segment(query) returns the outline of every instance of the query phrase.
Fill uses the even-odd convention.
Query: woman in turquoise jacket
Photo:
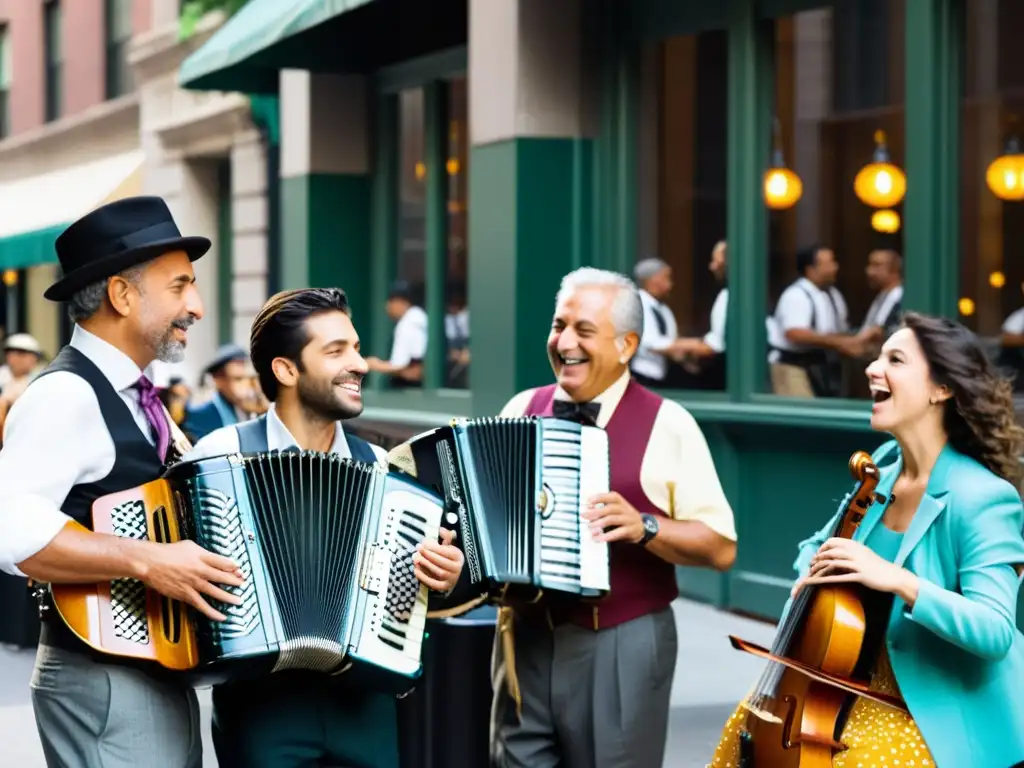
[[[854,583],[894,596],[885,639],[871,686],[902,697],[910,715],[859,697],[839,739],[847,748],[833,756],[833,768],[884,766],[956,768],[1011,768],[1024,760],[1024,636],[1016,629],[1016,608],[1024,560],[1024,509],[1019,492],[1024,432],[1015,420],[1010,384],[999,377],[971,332],[952,321],[909,313],[866,372],[873,397],[871,427],[894,436],[873,455],[882,473],[877,492],[888,501],[870,506],[853,539],[827,538],[849,499],[823,529],[800,545],[794,596],[804,585]],[[729,723],[712,765],[736,765],[736,734],[745,714],[739,709]]]

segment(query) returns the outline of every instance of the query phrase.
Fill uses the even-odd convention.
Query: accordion
[[[446,523],[457,528],[465,557],[464,574],[472,588],[458,591],[474,598],[535,597],[545,590],[588,598],[599,598],[609,591],[608,544],[594,540],[587,521],[582,518],[589,497],[610,490],[608,435],[603,429],[548,417],[456,419],[450,425],[420,434],[389,452],[389,461],[394,469],[405,472],[444,496]]]
[[[91,585],[50,585],[55,608],[74,633],[97,650],[118,656],[152,660],[169,669],[186,671],[197,685],[291,669],[312,670],[330,674],[344,673],[368,686],[401,693],[420,675],[428,592],[415,578],[412,557],[420,542],[438,537],[443,508],[441,499],[412,481],[373,465],[320,453],[296,451],[224,456],[176,464],[156,481],[96,500],[93,505],[94,531],[166,543],[190,538],[205,549],[236,561],[245,579],[241,587],[223,587],[241,599],[239,606],[210,601],[227,619],[215,622],[131,578]]]

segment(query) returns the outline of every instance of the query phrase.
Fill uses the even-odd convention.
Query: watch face
[[[646,531],[652,534],[657,533],[659,529],[658,523],[656,519],[652,516],[648,516],[644,518],[644,526]]]

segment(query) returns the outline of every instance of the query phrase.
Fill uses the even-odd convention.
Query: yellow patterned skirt
[[[839,740],[849,748],[833,756],[833,768],[910,768],[933,767],[934,762],[912,717],[906,713],[860,696],[855,703]],[[720,742],[709,768],[735,768],[738,764],[740,730],[748,712],[740,706],[725,724]],[[901,696],[884,646],[870,683],[871,689]]]

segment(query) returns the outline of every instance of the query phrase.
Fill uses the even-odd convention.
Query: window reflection
[[[864,367],[874,357],[885,335],[898,320],[902,298],[902,197],[900,193],[904,164],[904,0],[850,0],[775,20],[775,122],[764,129],[772,132],[773,164],[781,164],[799,177],[803,189],[799,200],[789,207],[775,208],[766,194],[769,211],[768,381],[771,392],[789,397],[867,397]]]
[[[727,97],[726,32],[711,31],[672,38],[647,46],[642,55],[638,133],[638,253],[634,277],[644,291],[645,329],[640,349],[631,366],[637,379],[650,386],[673,389],[723,389],[725,384],[725,317],[727,293],[724,287],[725,268]]]
[[[468,183],[469,177],[468,92],[466,78],[458,78],[446,84],[447,98],[447,194],[446,198],[447,238],[446,282],[445,291],[445,333],[447,348],[446,386],[456,388],[469,387],[469,336],[470,332],[467,288],[468,282]]]
[[[1016,47],[1024,28],[1024,4],[1010,0],[977,0],[967,4],[961,134],[961,261],[958,306],[961,321],[981,336],[1003,369],[1015,378],[1015,391],[1024,394],[1024,264],[1017,256],[1024,241],[1024,211],[1015,191],[1021,177],[1012,178],[1012,186],[997,175],[991,188],[985,179],[990,165],[1005,153],[1012,141],[1024,139],[1024,70],[1020,66]]]

